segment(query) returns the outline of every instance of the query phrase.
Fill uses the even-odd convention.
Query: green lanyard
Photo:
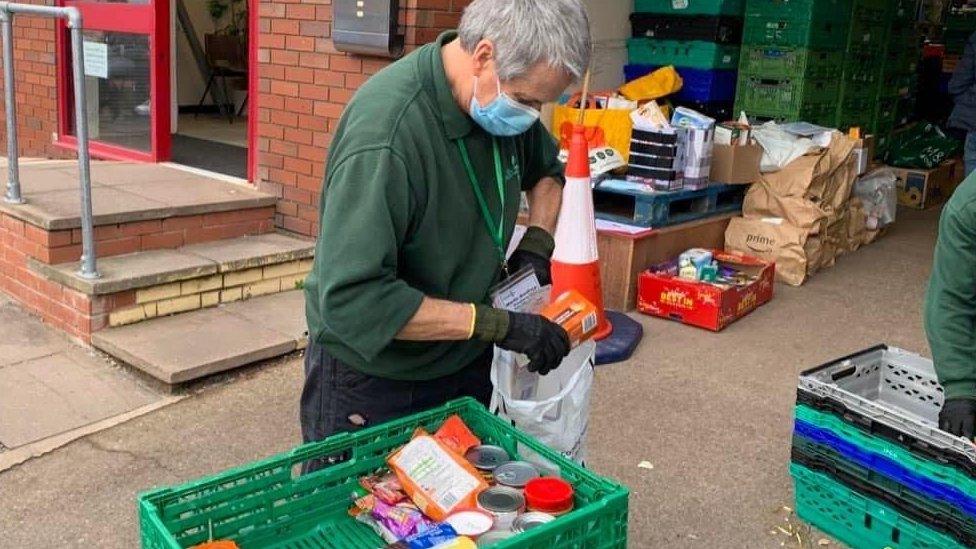
[[[458,147],[474,193],[478,201],[485,224],[499,255],[503,271],[507,272],[506,252],[504,242],[505,203],[506,202],[505,183],[501,157],[497,140],[492,137],[492,142],[496,182],[502,210],[496,228],[496,224],[483,194],[465,144],[462,138],[456,141]]]

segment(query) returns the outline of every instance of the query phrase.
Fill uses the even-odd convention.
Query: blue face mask
[[[497,82],[498,90],[498,95],[492,102],[485,106],[479,105],[475,96],[478,88],[478,80],[475,76],[475,93],[472,97],[470,108],[470,115],[474,121],[490,134],[501,137],[509,137],[519,135],[528,131],[531,127],[540,117],[540,111],[517,102],[501,90],[500,82]]]

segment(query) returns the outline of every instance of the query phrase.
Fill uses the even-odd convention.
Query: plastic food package
[[[884,157],[885,164],[897,167],[916,169],[933,169],[949,158],[962,150],[962,142],[947,136],[936,126],[929,124],[913,127],[910,131],[903,131],[892,137],[890,146]]]
[[[446,544],[453,542],[459,537],[456,531],[449,524],[439,524],[429,529],[405,538],[396,543],[389,544],[386,549],[430,549],[446,547]]]
[[[384,475],[385,476],[371,475],[360,479],[360,485],[378,499],[389,505],[394,505],[408,498],[399,481],[394,474]]]
[[[471,448],[481,444],[480,440],[468,427],[458,415],[453,415],[442,425],[434,435],[437,439],[459,455],[465,455]]]
[[[895,222],[897,207],[897,177],[894,171],[887,168],[881,168],[865,175],[857,180],[854,187],[853,195],[860,199],[864,211],[867,217],[866,228],[873,231],[882,228]]]
[[[370,515],[394,535],[398,539],[402,539],[428,529],[434,525],[424,515],[417,506],[410,503],[402,503],[395,505],[389,505],[376,498]]]
[[[399,479],[405,490],[420,510],[429,517],[439,522],[443,521],[452,511],[461,508],[475,508],[477,494],[488,487],[484,479],[470,463],[434,437],[423,434],[413,438],[409,443],[388,458],[388,463]]]

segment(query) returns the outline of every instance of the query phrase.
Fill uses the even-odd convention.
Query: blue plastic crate
[[[729,101],[734,100],[738,73],[734,70],[712,70],[681,67],[675,67],[684,82],[682,89],[674,96],[678,100],[702,102]],[[646,75],[659,68],[659,66],[638,64],[628,64],[624,68],[626,81],[630,81]]]
[[[972,517],[976,517],[976,499],[956,486],[943,483],[917,474],[903,465],[885,456],[867,451],[829,431],[817,427],[798,419],[795,423],[794,433],[814,442],[829,447],[848,460],[861,466],[877,472],[893,480],[926,497],[952,505]]]

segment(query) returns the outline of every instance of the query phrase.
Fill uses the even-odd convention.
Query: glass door
[[[170,55],[169,0],[117,1],[85,0],[81,1],[65,0],[61,4],[78,8],[82,14],[83,26],[87,111],[92,155],[101,158],[155,162],[168,160],[170,153]],[[67,27],[61,22],[57,42],[59,101],[59,143],[69,147],[77,146],[74,136],[74,103],[71,73],[71,45]]]

